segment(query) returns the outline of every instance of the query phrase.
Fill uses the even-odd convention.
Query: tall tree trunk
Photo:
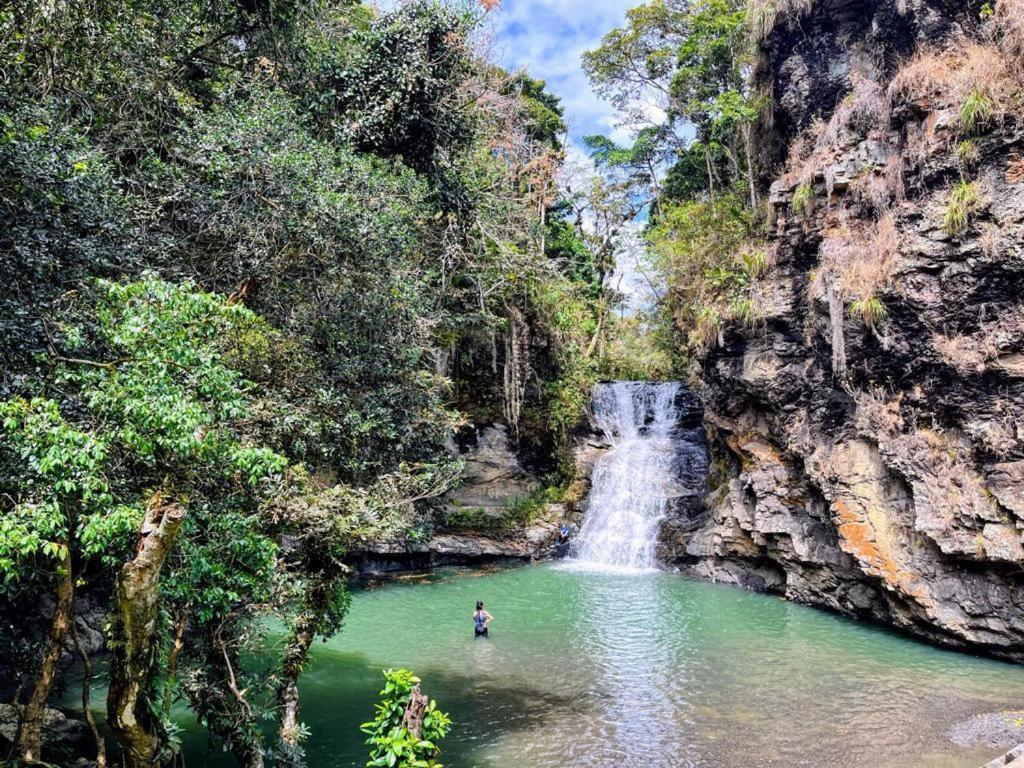
[[[22,713],[17,736],[17,748],[22,760],[27,763],[38,762],[41,758],[42,728],[46,705],[56,674],[57,668],[70,627],[73,603],[74,585],[70,548],[64,544],[60,567],[62,575],[55,594],[55,604],[38,676],[35,685]]]
[[[283,752],[277,764],[280,768],[298,768],[302,764],[297,758],[299,742],[299,724],[300,704],[298,686],[298,681],[308,657],[310,648],[315,636],[315,621],[310,611],[306,610],[296,618],[291,637],[286,646],[282,660],[281,677],[277,695],[278,703],[278,732]]]
[[[106,756],[105,742],[97,727],[91,708],[90,699],[93,670],[92,664],[80,641],[76,626],[72,620],[70,627],[71,636],[76,650],[82,662],[84,671],[81,696],[84,717],[96,744],[96,763],[99,768],[106,768],[107,763]]]
[[[157,654],[156,639],[160,571],[171,550],[183,524],[186,510],[176,503],[165,503],[158,494],[150,501],[134,558],[123,566],[117,580],[117,599],[109,674],[107,709],[108,722],[121,747],[126,768],[154,768],[160,764],[157,758],[161,740],[156,719],[151,711],[148,688]]]

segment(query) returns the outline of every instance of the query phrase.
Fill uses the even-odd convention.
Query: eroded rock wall
[[[886,623],[942,643],[1024,660],[1024,140],[1018,65],[996,22],[979,23],[977,9],[964,3],[855,2],[816,2],[809,13],[779,24],[766,40],[760,74],[774,95],[773,145],[764,155],[790,158],[776,169],[770,191],[773,263],[758,285],[765,317],[755,327],[732,329],[694,374],[700,382],[717,463],[706,523],[673,553],[703,576],[779,592],[794,599]],[[962,110],[965,88],[992,88],[997,109],[984,120],[966,126]],[[952,196],[969,186],[965,225],[949,217]],[[905,62],[926,43],[938,53],[912,72]],[[973,86],[968,66],[987,71]]]

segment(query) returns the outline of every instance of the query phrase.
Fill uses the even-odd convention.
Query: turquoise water
[[[452,714],[456,726],[444,745],[444,763],[451,768],[631,767],[642,768],[792,768],[796,766],[859,768],[975,768],[999,750],[964,750],[948,741],[948,728],[971,715],[1024,706],[1024,668],[946,651],[780,599],[666,573],[618,574],[583,572],[549,564],[491,572],[456,570],[438,572],[422,582],[395,582],[356,594],[344,633],[318,647],[302,685],[303,718],[312,730],[307,757],[312,768],[363,765],[365,752],[358,726],[370,717],[384,666],[406,666],[423,677],[423,689]],[[194,731],[186,737],[186,766],[229,765],[229,761]],[[482,599],[495,617],[488,640],[473,639],[471,617],[475,599]]]

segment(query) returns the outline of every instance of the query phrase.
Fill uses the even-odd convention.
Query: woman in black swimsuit
[[[477,601],[476,605],[476,609],[473,615],[475,637],[488,637],[488,624],[494,618],[484,609],[484,605],[482,601]]]

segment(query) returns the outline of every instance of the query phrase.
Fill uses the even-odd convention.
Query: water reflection
[[[688,765],[692,756],[692,739],[686,728],[686,657],[677,650],[688,647],[685,619],[672,628],[673,638],[667,642],[666,618],[677,618],[676,607],[659,588],[658,579],[640,575],[625,579],[595,574],[581,584],[587,585],[577,595],[581,609],[574,623],[574,630],[581,642],[581,653],[592,663],[593,689],[602,692],[600,711],[595,714],[593,740],[573,764],[592,763],[599,756],[610,764],[652,765],[671,754],[677,765]]]

